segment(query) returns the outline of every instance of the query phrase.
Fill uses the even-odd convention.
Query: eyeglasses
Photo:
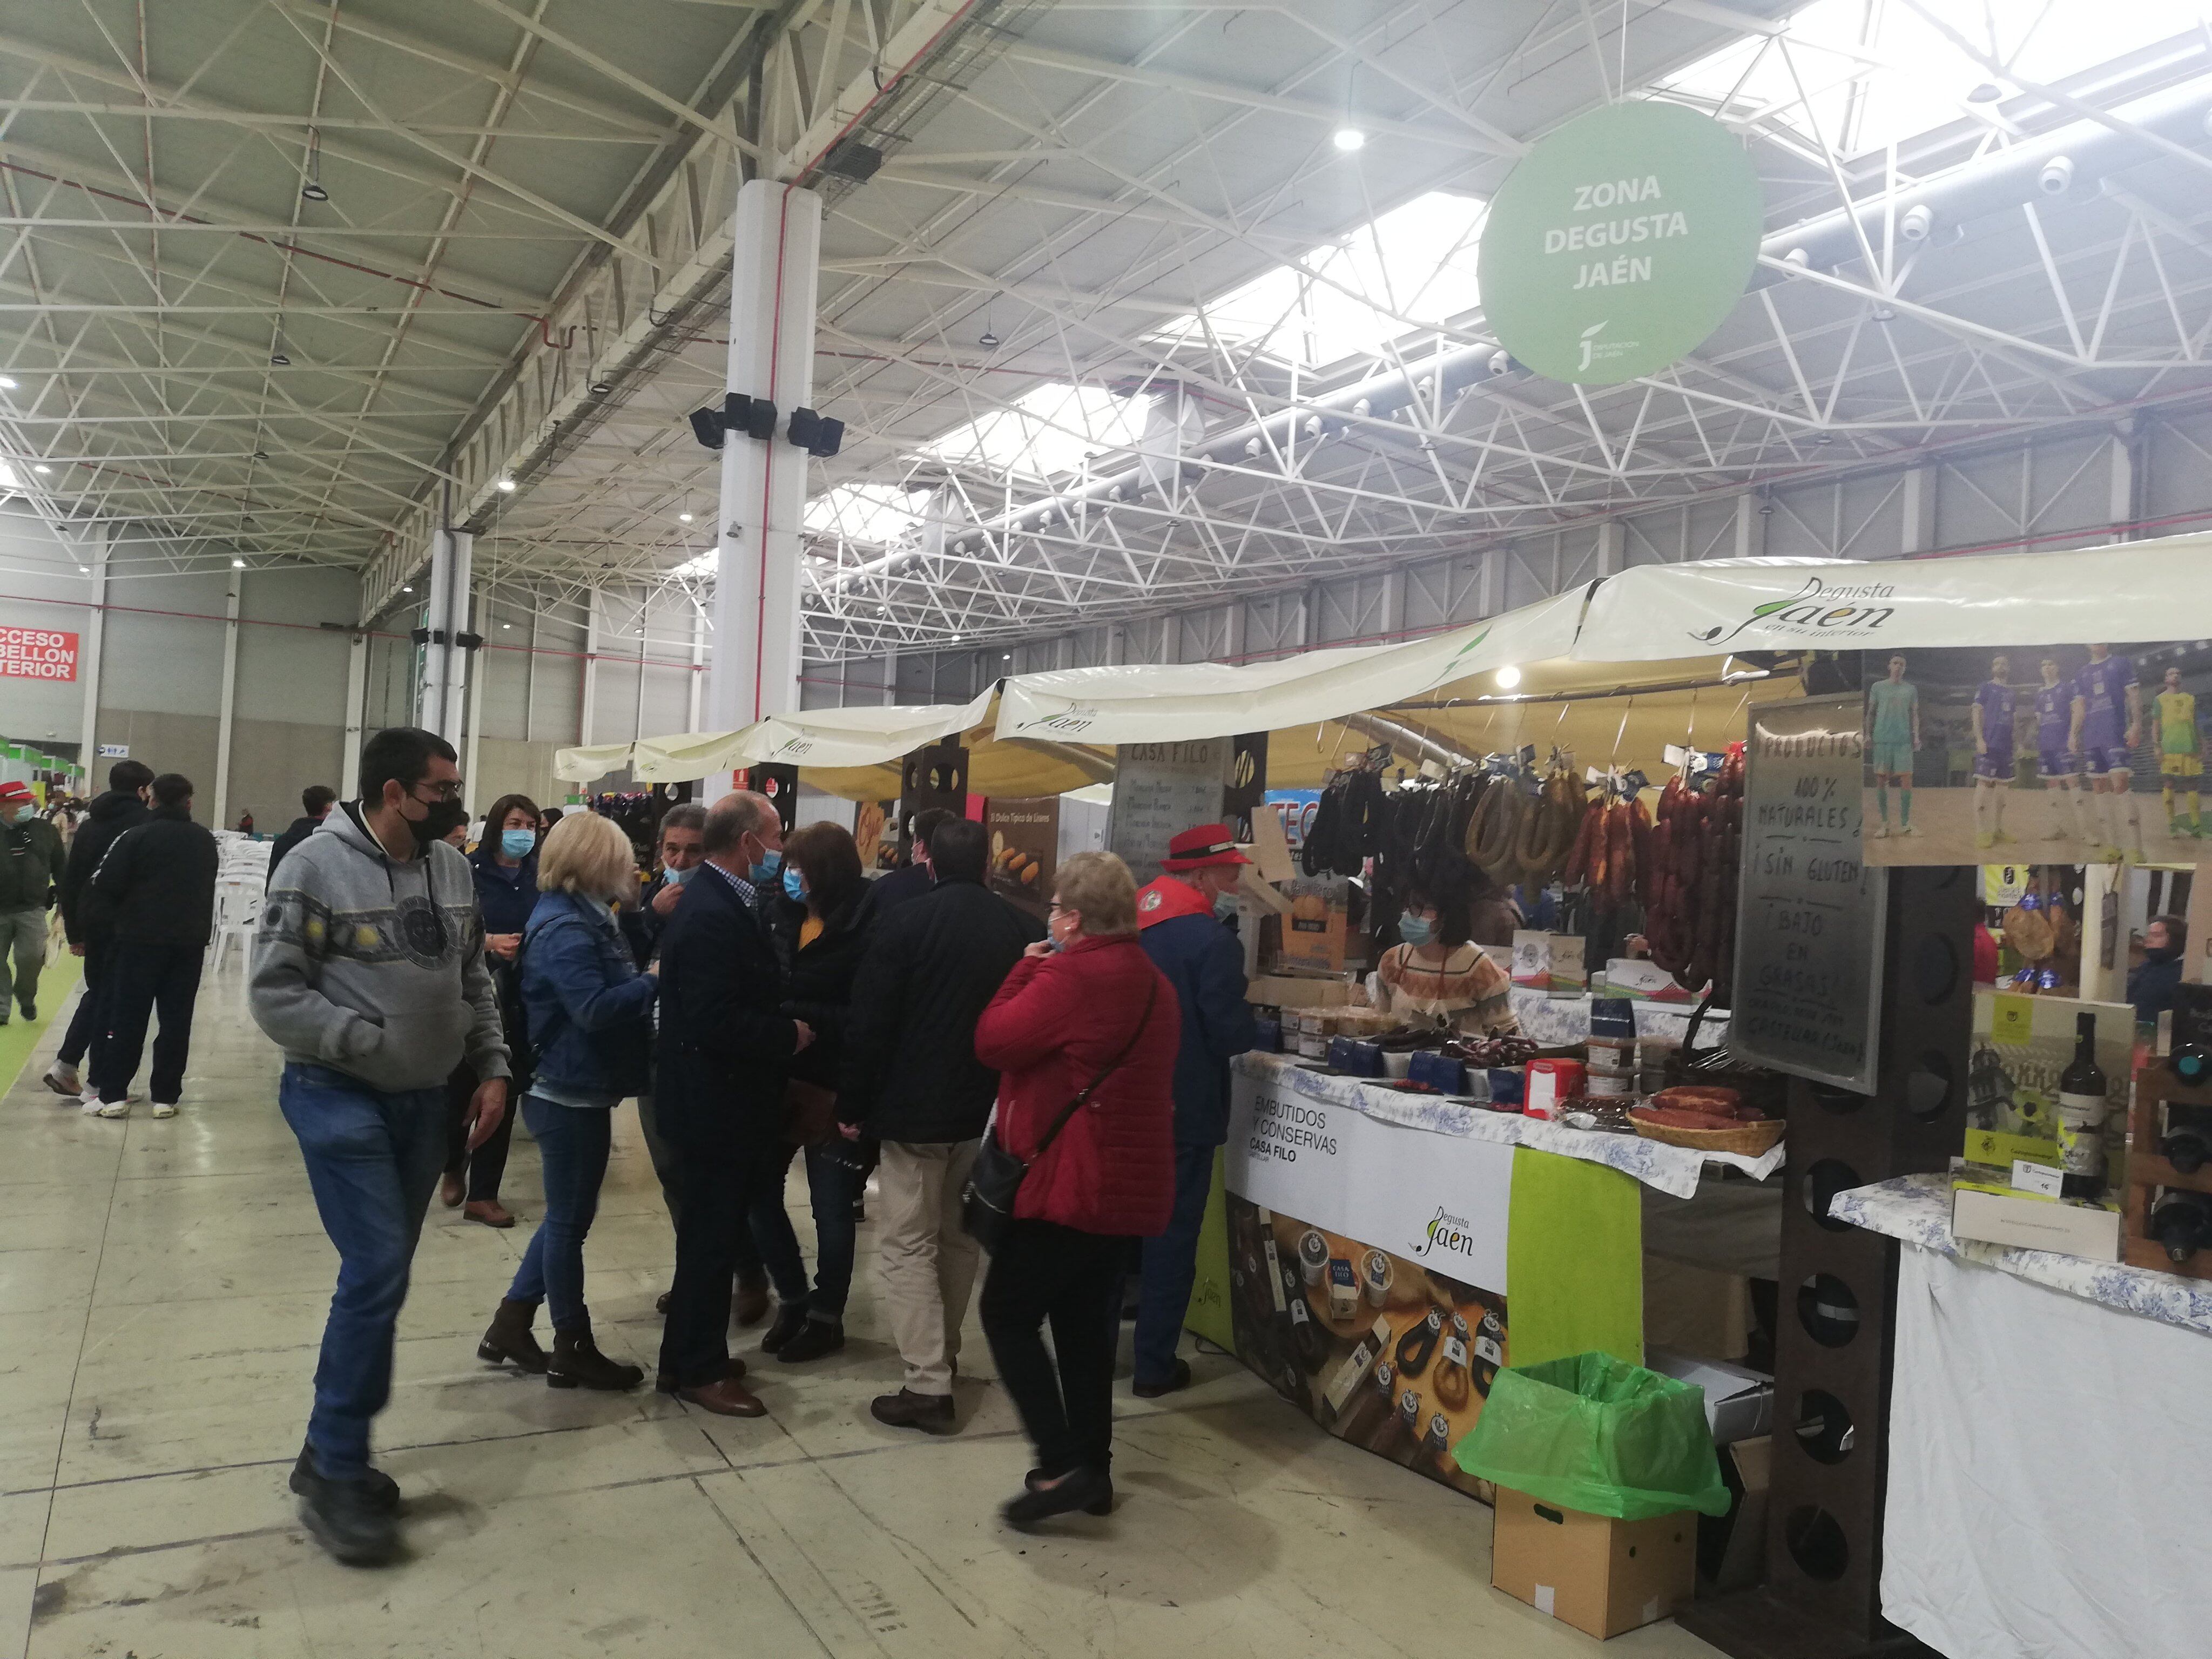
[[[444,801],[456,801],[462,798],[465,786],[464,781],[457,779],[449,781],[439,782],[419,781],[412,788],[430,788],[438,799]]]

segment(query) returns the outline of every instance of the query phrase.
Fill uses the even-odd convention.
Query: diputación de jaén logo
[[[1704,630],[1691,630],[1690,637],[1705,645],[1727,643],[1756,623],[1764,623],[1773,631],[1821,637],[1863,635],[1878,629],[1895,614],[1895,606],[1866,602],[1897,598],[1893,586],[1875,582],[1830,586],[1815,575],[1789,598],[1759,604],[1733,626],[1724,622]]]

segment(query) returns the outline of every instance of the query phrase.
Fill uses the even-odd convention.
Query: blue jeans
[[[522,1097],[521,1113],[540,1151],[546,1208],[507,1293],[511,1300],[546,1303],[552,1326],[557,1330],[580,1327],[585,1321],[583,1245],[595,1214],[598,1197],[609,1160],[611,1112],[609,1109],[565,1106],[530,1093]]]
[[[1142,1271],[1134,1340],[1134,1380],[1148,1385],[1167,1382],[1174,1370],[1177,1346],[1195,1279],[1195,1252],[1212,1184],[1215,1146],[1176,1143],[1175,1149],[1175,1194],[1170,1218],[1164,1233],[1142,1241]]]
[[[335,1479],[359,1478],[368,1467],[370,1421],[389,1400],[396,1320],[407,1292],[411,1259],[444,1158],[446,1129],[443,1086],[398,1093],[382,1093],[343,1073],[322,1066],[287,1063],[280,1083],[279,1106],[300,1145],[320,1218],[341,1261],[323,1340],[307,1436],[319,1470]]]
[[[803,1259],[783,1197],[783,1178],[794,1148],[786,1147],[772,1183],[767,1183],[755,1202],[750,1229],[781,1301],[805,1304],[810,1316],[832,1324],[842,1322],[855,1267],[858,1236],[852,1208],[860,1189],[849,1171],[811,1146],[804,1152],[811,1213],[817,1235],[817,1264],[813,1290],[806,1291]]]

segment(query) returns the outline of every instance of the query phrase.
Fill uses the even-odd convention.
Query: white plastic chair
[[[263,886],[258,877],[225,874],[219,878],[216,890],[216,927],[210,941],[209,968],[218,972],[226,965],[232,944],[239,945],[241,963],[250,962],[252,940],[257,929],[263,897]]]

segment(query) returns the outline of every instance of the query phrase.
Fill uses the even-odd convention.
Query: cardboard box
[[[1752,1587],[1763,1578],[1763,1548],[1771,1473],[1771,1439],[1762,1436],[1719,1448],[1722,1475],[1734,1501],[1725,1516],[1698,1516],[1698,1563],[1700,1584],[1721,1592]]]
[[[1285,963],[1334,972],[1364,964],[1366,936],[1353,930],[1350,921],[1350,882],[1339,877],[1300,878],[1287,884],[1291,909],[1282,923],[1281,951]]]
[[[1773,1425],[1774,1383],[1772,1377],[1754,1370],[1647,1345],[1644,1364],[1650,1370],[1703,1389],[1706,1415],[1717,1447],[1769,1434]]]
[[[1492,1546],[1492,1586],[1601,1640],[1672,1615],[1688,1604],[1694,1592],[1698,1516],[1686,1510],[1642,1522],[1623,1522],[1543,1504],[1524,1493],[1501,1487],[1497,1490]]]
[[[1531,930],[1516,930],[1513,935],[1510,976],[1515,986],[1559,994],[1575,994],[1587,990],[1588,980],[1584,960],[1584,941],[1579,935],[1547,933]]]
[[[1364,1003],[1364,993],[1346,980],[1333,978],[1309,978],[1289,975],[1261,975],[1248,981],[1247,1000],[1253,1004],[1289,1009],[1341,1006]]]
[[[2017,1189],[2008,1171],[1954,1162],[1952,1231],[1955,1238],[2042,1250],[2100,1261],[2118,1261],[2122,1254],[2122,1213],[2116,1203],[2092,1205]]]
[[[2057,1167],[2060,1162],[2057,1137],[2057,1079],[2074,1056],[2076,1015],[2085,1011],[2095,1015],[2096,1058],[2107,1079],[2106,1180],[2114,1191],[2125,1185],[2125,1123],[2133,1067],[2134,1012],[2130,1006],[1976,988],[1968,1075],[1967,1121],[1962,1153],[1968,1163],[2009,1170],[2016,1162]]]

